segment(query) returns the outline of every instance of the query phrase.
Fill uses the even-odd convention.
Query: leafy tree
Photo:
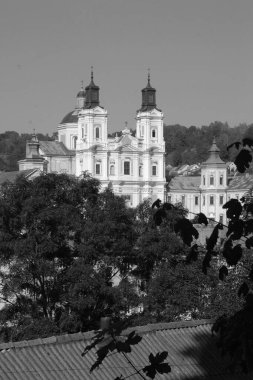
[[[0,321],[4,327],[7,322],[12,324],[12,330],[8,329],[13,339],[18,339],[20,329],[25,326],[28,320],[31,325],[40,320],[44,324],[46,320],[53,331],[75,331],[93,328],[103,314],[114,314],[116,318],[129,307],[136,302],[131,284],[112,287],[112,280],[117,272],[124,271],[135,240],[135,234],[133,228],[132,212],[126,208],[123,200],[117,197],[110,191],[100,192],[99,182],[85,174],[81,180],[64,174],[49,174],[40,176],[30,181],[21,176],[14,184],[7,183],[2,187],[0,204],[1,220],[0,240],[1,260],[1,295],[6,304],[0,313]],[[126,297],[133,298],[130,303]]]

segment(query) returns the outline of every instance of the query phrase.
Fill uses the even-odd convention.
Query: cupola
[[[81,88],[76,97],[76,108],[80,109],[84,108],[85,102],[85,97],[86,97],[83,85],[83,80],[81,83]]]
[[[156,108],[156,89],[151,86],[150,81],[150,72],[148,69],[148,79],[147,86],[143,89],[142,90],[142,105],[140,111],[143,112],[151,110],[155,108]]]
[[[93,77],[93,66],[91,69],[91,79],[90,83],[85,89],[85,91],[86,95],[84,108],[87,109],[94,108],[97,106],[99,106],[99,87],[94,84]]]

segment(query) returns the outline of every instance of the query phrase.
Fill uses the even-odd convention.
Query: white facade
[[[189,217],[194,219],[194,215],[203,212],[208,218],[227,224],[226,211],[223,206],[227,201],[233,198],[240,200],[253,185],[253,176],[247,174],[237,176],[233,178],[228,178],[228,168],[225,162],[220,159],[219,151],[214,138],[214,141],[209,151],[209,156],[207,160],[201,164],[201,176],[180,176],[173,178],[169,185],[168,200],[174,203],[182,203],[187,210],[189,210]]]
[[[133,136],[126,125],[120,137],[108,138],[108,113],[99,103],[99,87],[93,83],[93,73],[89,85],[78,93],[76,106],[75,110],[66,115],[58,127],[58,142],[41,142],[39,148],[39,157],[44,159],[47,166],[47,171],[65,172],[79,176],[85,171],[101,181],[102,188],[109,186],[116,194],[124,197],[129,206],[134,207],[147,198],[154,200],[160,198],[163,202],[165,198],[165,145],[163,135],[163,112],[156,107],[156,90],[151,87],[149,76],[147,86],[142,91],[142,105],[136,116],[136,136]],[[27,164],[32,165],[28,158],[20,161],[20,165],[24,169]]]

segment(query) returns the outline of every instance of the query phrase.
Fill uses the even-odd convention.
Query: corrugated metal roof
[[[7,380],[82,380],[86,379],[95,380],[112,380],[121,375],[136,380],[140,379],[139,375],[134,374],[134,370],[121,353],[112,353],[105,359],[100,367],[91,373],[89,371],[96,358],[95,349],[90,350],[83,358],[81,354],[91,341],[94,332],[88,332],[28,341],[0,344],[0,379]],[[166,360],[172,368],[171,374],[157,375],[156,380],[195,380],[199,379],[214,380],[225,380],[252,379],[252,375],[248,376],[240,374],[231,375],[226,368],[227,364],[219,353],[215,343],[215,339],[211,335],[212,321],[195,321],[157,324],[127,329],[123,334],[125,335],[134,330],[142,336],[142,341],[132,348],[132,352],[127,355],[135,366],[140,369],[147,365],[150,352],[154,353],[168,351],[168,356]]]
[[[14,182],[19,175],[23,175],[27,178],[35,171],[38,169],[29,169],[27,170],[19,171],[1,172],[0,173],[0,185],[1,185],[5,182],[9,181],[10,182]]]
[[[170,191],[176,190],[180,191],[181,190],[192,190],[197,191],[200,185],[201,181],[201,177],[199,176],[186,176],[180,177],[182,176],[176,176],[178,177],[174,177],[169,184],[169,187]]]
[[[62,142],[56,141],[40,141],[40,148],[45,156],[68,156],[76,154],[72,151],[68,150]]]

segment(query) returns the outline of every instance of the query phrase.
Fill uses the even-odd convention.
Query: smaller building
[[[201,164],[200,176],[178,176],[172,179],[169,184],[168,201],[174,203],[182,203],[185,208],[189,210],[190,216],[194,217],[194,214],[203,213],[209,218],[222,223],[226,223],[226,210],[222,208],[226,202],[232,198],[239,199],[253,187],[253,176],[248,174],[238,175],[231,178],[228,175],[228,166],[220,157],[220,151],[214,138],[212,145],[209,150],[209,156],[207,160]]]

